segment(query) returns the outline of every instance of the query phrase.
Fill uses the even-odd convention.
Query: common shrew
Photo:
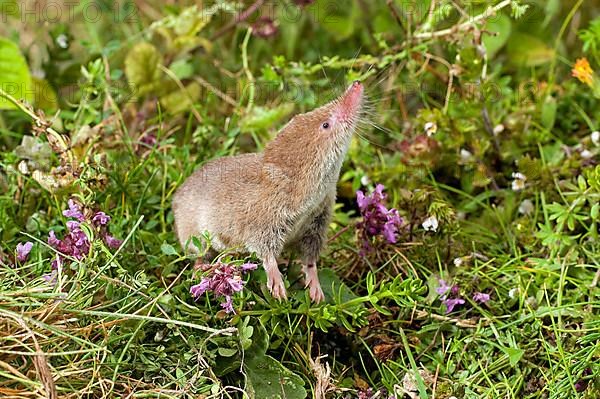
[[[313,301],[320,302],[325,298],[319,282],[316,264],[325,242],[336,194],[336,185],[343,160],[363,109],[363,85],[355,80],[340,97],[312,111],[294,116],[266,146],[263,152],[221,158],[208,162],[189,177],[174,195],[173,206],[177,237],[187,251],[198,253],[198,249],[191,243],[191,237],[206,231],[212,236],[211,246],[217,250],[235,247],[257,255],[261,259],[267,275],[267,286],[274,298],[283,299],[287,298],[284,282],[277,263],[277,258],[285,249],[296,250],[301,258],[306,285]]]

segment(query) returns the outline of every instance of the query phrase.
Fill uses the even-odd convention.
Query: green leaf
[[[253,131],[266,129],[272,126],[287,116],[293,111],[294,105],[291,103],[285,103],[273,108],[268,108],[257,106],[253,107],[251,112],[243,117],[240,122],[240,127],[242,132],[253,132]]]
[[[190,78],[194,73],[193,65],[189,61],[188,59],[180,59],[175,61],[170,64],[169,69],[174,73],[177,78],[181,80]]]
[[[178,89],[161,97],[160,102],[161,106],[169,113],[173,115],[187,111],[193,107],[195,102],[199,100],[201,95],[201,86],[196,82],[192,82],[182,89]]]
[[[218,350],[219,355],[225,357],[230,357],[234,356],[234,355],[239,352],[236,349],[232,348],[219,347]]]
[[[518,66],[526,66],[528,67],[541,65],[550,61],[554,58],[555,54],[554,50],[537,37],[527,34],[518,32],[511,35],[507,44],[507,51],[509,56],[509,60],[514,64]]]
[[[251,399],[303,399],[307,397],[302,378],[292,372],[271,356],[263,355],[262,356],[248,357],[244,366],[245,371],[248,379],[248,392]]]
[[[33,85],[32,80],[27,63],[18,46],[13,42],[5,38],[0,37],[0,87],[15,98],[19,100],[26,100],[31,102],[33,95]],[[12,109],[17,107],[6,99],[0,97],[0,109]]]
[[[20,11],[19,5],[18,5],[16,0],[0,0],[0,13],[3,17],[9,15],[7,16],[17,17],[20,15]]]
[[[342,303],[348,302],[359,297],[335,274],[335,273],[332,269],[327,268],[319,270],[319,278],[327,303],[332,298],[337,295]]]
[[[56,93],[50,84],[45,80],[32,77],[32,82],[34,90],[35,96],[33,100],[35,108],[42,109],[48,111],[55,111],[58,107],[58,99]]]
[[[355,1],[349,0],[332,1],[326,0],[320,0],[315,3],[315,14],[317,21],[320,25],[337,39],[341,41],[349,37],[355,31],[355,21],[358,14],[358,9]]]
[[[128,80],[135,90],[138,96],[142,96],[149,93],[160,86],[161,72],[159,66],[162,62],[162,57],[154,45],[146,42],[140,42],[129,51],[125,60],[125,72]]]
[[[174,247],[171,245],[165,242],[163,242],[163,244],[161,246],[161,250],[163,254],[168,255],[178,255],[178,254]]]
[[[600,213],[600,205],[598,204],[594,204],[591,208],[591,210],[590,215],[593,220],[597,220]]]
[[[509,362],[512,368],[513,367],[521,360],[521,359],[524,354],[524,350],[516,348],[501,347],[502,351],[509,357]]]
[[[554,126],[556,118],[557,104],[556,100],[552,97],[548,97],[544,102],[542,106],[541,113],[541,120],[542,124],[546,129],[550,130]]]
[[[507,42],[512,30],[512,24],[511,19],[507,16],[502,14],[488,21],[485,30],[496,35],[488,34],[484,34],[483,41],[487,51],[488,57],[493,57]]]

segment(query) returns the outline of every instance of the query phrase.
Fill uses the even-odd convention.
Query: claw
[[[284,282],[281,273],[277,270],[269,270],[267,273],[267,286],[271,294],[275,299],[282,300],[287,300],[287,295]]]
[[[311,299],[314,303],[318,303],[322,302],[325,298],[319,280],[316,265],[314,264],[310,264],[304,267],[305,278],[306,282],[305,286],[309,291],[309,295]]]

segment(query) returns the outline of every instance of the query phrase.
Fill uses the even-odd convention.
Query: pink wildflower
[[[441,301],[446,307],[446,313],[449,313],[453,311],[455,307],[464,304],[465,300],[459,297],[459,286],[457,285],[449,286],[445,280],[439,279],[439,285],[436,291],[440,296]]]
[[[196,301],[200,296],[211,290],[215,296],[225,298],[221,305],[228,314],[234,312],[232,297],[235,293],[243,290],[244,282],[241,277],[241,274],[256,269],[257,265],[252,263],[246,263],[239,267],[229,264],[217,263],[215,266],[211,267],[207,273],[202,279],[199,284],[194,285],[190,288],[190,292]]]
[[[95,225],[107,225],[111,218],[103,212],[99,211],[93,216],[92,221]]]
[[[81,207],[76,202],[71,199],[68,202],[69,209],[63,211],[63,216],[74,218],[80,221],[84,221],[84,216],[82,212]]]
[[[48,244],[52,247],[57,250],[58,254],[51,264],[54,271],[63,265],[65,259],[69,257],[73,258],[77,260],[81,260],[87,256],[91,248],[91,242],[81,227],[83,222],[88,226],[95,228],[96,232],[110,248],[114,249],[120,247],[123,242],[108,234],[108,224],[111,218],[103,212],[97,212],[90,218],[85,216],[80,205],[69,199],[68,204],[69,208],[62,212],[64,216],[77,220],[67,220],[66,225],[68,231],[62,239],[57,238],[54,231],[49,231]]]
[[[388,209],[384,204],[387,197],[383,192],[384,188],[383,184],[377,184],[374,191],[367,196],[360,190],[356,192],[357,203],[363,220],[357,224],[362,241],[362,253],[371,249],[371,238],[379,235],[383,236],[388,243],[396,243],[398,230],[403,224],[403,220],[396,209]]]
[[[490,295],[486,293],[476,292],[473,296],[473,300],[479,303],[485,304],[486,303],[490,300]]]
[[[17,259],[20,262],[25,262],[27,259],[30,252],[33,247],[33,243],[31,242],[26,242],[24,243],[18,243],[16,247]]]

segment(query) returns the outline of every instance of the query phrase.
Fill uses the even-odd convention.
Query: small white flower
[[[456,267],[458,267],[462,266],[463,262],[463,259],[460,257],[458,257],[454,259],[453,262]]]
[[[513,180],[511,185],[513,191],[519,191],[525,188],[525,183],[527,179],[525,175],[521,173],[517,172],[513,172],[512,174]]]
[[[430,216],[422,223],[422,227],[427,231],[431,231],[436,232],[438,228],[439,224],[437,218],[434,216]]]
[[[65,34],[61,34],[56,37],[56,42],[59,47],[64,49],[68,47],[68,39],[66,35]]]
[[[465,149],[461,149],[460,151],[460,155],[461,161],[466,162],[468,162],[473,156],[473,154],[469,151]]]
[[[593,131],[591,134],[591,139],[592,143],[596,146],[600,146],[600,131]]]
[[[427,135],[427,136],[431,137],[433,135],[437,132],[437,127],[436,123],[432,122],[427,122],[424,126],[424,130]]]
[[[514,299],[519,290],[519,288],[517,287],[513,287],[515,288],[510,289],[508,293],[509,298]]]
[[[582,158],[587,159],[593,158],[594,156],[592,152],[586,149],[585,148],[580,154]]]
[[[497,135],[503,132],[505,128],[503,124],[497,124],[493,129],[494,136],[495,135]]]
[[[30,173],[29,168],[26,162],[27,161],[21,161],[18,165],[18,169],[22,174],[27,175]]]
[[[525,215],[529,215],[533,212],[534,208],[534,205],[532,201],[528,199],[524,199],[519,206],[518,211],[521,214]]]
[[[370,182],[370,180],[368,176],[367,175],[363,175],[360,180],[360,181],[363,186],[367,186]]]

